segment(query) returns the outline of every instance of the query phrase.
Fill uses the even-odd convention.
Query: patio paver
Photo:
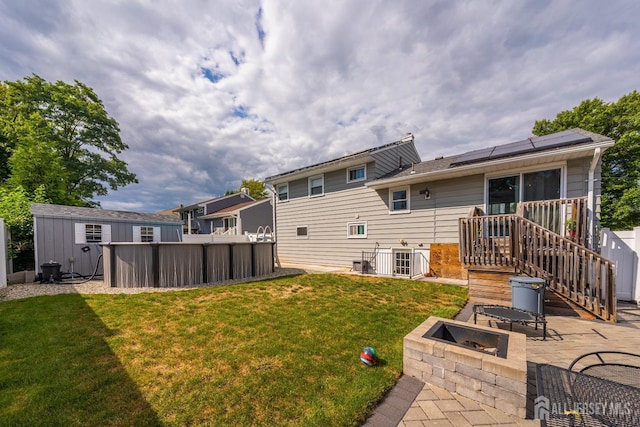
[[[640,347],[640,308],[636,304],[619,302],[618,311],[619,323],[613,324],[598,320],[583,319],[579,317],[557,316],[547,315],[548,327],[547,340],[543,341],[541,331],[536,331],[530,326],[513,325],[513,330],[527,334],[527,350],[529,398],[528,418],[532,417],[535,394],[535,379],[532,374],[536,364],[549,363],[566,368],[577,357],[588,352],[600,350],[616,350],[637,352]],[[383,407],[386,402],[386,398],[373,415],[365,422],[364,427],[379,427],[461,426],[540,426],[539,420],[518,418],[433,385],[425,384],[416,392],[412,401],[406,402],[404,414],[399,421],[388,417],[381,417],[379,412],[388,413]],[[494,328],[509,329],[509,325],[478,315],[478,324],[490,326]],[[415,389],[417,384],[422,384],[419,380],[412,378],[411,386]],[[456,320],[466,320],[473,323],[472,317],[465,319],[457,316]],[[465,317],[469,316],[469,309],[460,313]],[[393,399],[389,403],[399,406],[397,400]],[[408,394],[403,393],[402,398],[407,399]],[[398,384],[407,377],[403,376]],[[398,399],[400,394],[393,395]]]

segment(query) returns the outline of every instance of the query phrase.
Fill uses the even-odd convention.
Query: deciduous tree
[[[261,181],[254,179],[246,179],[246,178],[242,180],[240,189],[236,190],[227,190],[226,195],[232,194],[240,192],[242,188],[246,188],[249,195],[256,200],[260,200],[264,199],[268,197],[268,193],[265,184]]]
[[[29,190],[38,185],[36,177],[41,173],[47,195],[53,203],[92,206],[98,205],[92,198],[125,185],[137,182],[136,176],[127,169],[127,164],[117,156],[129,147],[120,139],[118,122],[108,115],[102,102],[91,88],[78,81],[71,84],[60,81],[49,83],[36,74],[21,81],[10,82],[6,81],[0,87],[0,168],[10,171],[3,180],[12,186],[20,185]]]
[[[616,230],[633,228],[640,225],[640,150],[640,92],[634,91],[622,97],[616,102],[607,103],[597,98],[583,101],[573,109],[559,112],[554,120],[543,119],[535,122],[533,129],[534,135],[544,135],[577,127],[607,136],[615,140],[615,145],[604,152],[602,163],[602,187],[601,220],[602,225]]]

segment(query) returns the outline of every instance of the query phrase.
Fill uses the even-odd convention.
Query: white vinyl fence
[[[606,228],[602,229],[601,252],[602,256],[615,262],[616,268],[616,297],[620,300],[633,301],[640,302],[640,270],[638,267],[638,262],[640,250],[640,227],[637,227],[632,230],[622,231],[612,231]]]
[[[3,218],[0,218],[0,288],[7,287],[7,266],[8,262],[7,239],[7,234]]]

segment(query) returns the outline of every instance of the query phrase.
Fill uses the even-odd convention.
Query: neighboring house
[[[87,276],[94,272],[101,251],[100,244],[110,242],[180,242],[182,223],[179,218],[165,215],[119,211],[80,207],[33,203],[30,208],[34,219],[34,245],[36,273],[41,272],[42,263],[55,262],[61,264],[61,270],[66,273],[74,273]],[[98,267],[98,274],[103,274],[101,263]]]
[[[271,229],[273,222],[273,209],[270,198],[258,201],[252,200],[231,206],[201,217],[201,219],[209,221],[211,233],[218,235],[231,235],[256,234],[262,227],[262,233],[267,226]]]
[[[241,191],[227,196],[213,198],[187,206],[181,206],[174,210],[184,222],[184,234],[210,234],[216,229],[224,227],[224,221],[220,219],[204,218],[204,217],[215,213],[221,210],[249,201],[255,200],[245,192]]]
[[[597,218],[600,190],[600,164],[602,152],[615,143],[608,138],[578,129],[469,152],[461,155],[422,162],[416,151],[411,134],[399,141],[314,165],[268,177],[265,182],[274,186],[278,200],[276,207],[276,228],[278,255],[281,262],[343,266],[383,274],[408,277],[421,274],[468,279],[472,284],[474,269],[491,268],[511,275],[523,272],[550,277],[544,266],[533,266],[516,251],[521,249],[520,220],[542,223],[544,231],[534,227],[527,236],[542,234],[545,230],[554,232],[554,238],[563,239],[568,231],[574,231],[562,248],[579,245],[581,251],[597,249]],[[473,215],[475,222],[470,225],[460,219]]]

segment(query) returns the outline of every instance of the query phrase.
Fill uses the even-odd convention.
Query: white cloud
[[[608,2],[590,1],[517,2],[473,1],[303,1],[180,2],[76,2],[28,1],[0,3],[0,77],[14,81],[35,72],[49,80],[79,80],[94,88],[122,129],[122,138],[131,147],[122,156],[141,181],[101,199],[103,206],[153,211],[218,195],[238,186],[242,177],[264,177],[398,139],[412,131],[423,159],[528,137],[534,121],[575,106],[582,100],[596,96],[611,102],[637,88],[640,52],[632,48],[639,35],[640,6],[633,1]]]

